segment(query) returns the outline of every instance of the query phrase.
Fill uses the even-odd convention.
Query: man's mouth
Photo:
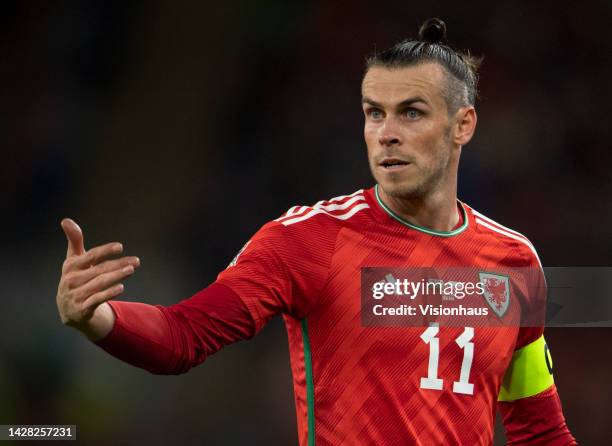
[[[387,157],[389,158],[385,158],[378,164],[386,170],[398,170],[410,164],[410,163],[401,159],[393,157]]]

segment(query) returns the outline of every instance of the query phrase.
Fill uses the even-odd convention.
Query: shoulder
[[[267,223],[259,229],[249,242],[250,246],[247,250],[252,250],[256,247],[263,247],[268,251],[300,253],[304,254],[313,251],[333,251],[336,238],[341,229],[349,225],[364,225],[363,210],[370,208],[364,195],[364,189],[349,194],[323,200],[311,205],[297,205],[290,208],[279,217]]]
[[[477,233],[483,236],[488,237],[498,243],[506,246],[518,252],[522,258],[526,260],[529,265],[538,265],[541,269],[541,263],[536,249],[531,241],[524,235],[517,231],[507,227],[484,215],[471,207],[464,204],[473,218],[475,229]]]
[[[285,227],[293,226],[297,227],[316,225],[337,226],[344,222],[348,221],[362,211],[369,208],[363,188],[347,195],[343,195],[325,200],[322,200],[312,205],[301,205],[293,206],[286,212],[273,221]]]

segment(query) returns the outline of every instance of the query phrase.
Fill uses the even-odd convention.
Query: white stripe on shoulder
[[[344,195],[332,198],[328,200],[322,200],[317,203],[317,205],[326,202],[326,201],[331,202],[340,201],[344,199],[349,197],[353,197],[358,195],[362,195],[364,189],[360,189],[355,192],[349,195]]]
[[[294,216],[302,212],[307,208],[303,206],[292,206],[287,212],[283,214],[279,217],[274,220],[275,221],[280,221],[281,219],[289,217]]]
[[[341,220],[346,220],[350,218],[358,212],[369,207],[368,203],[360,203],[362,204],[355,205],[349,208],[346,212],[338,214],[333,214],[329,212],[322,207],[318,208],[312,208],[310,211],[303,215],[298,217],[285,219],[281,223],[286,226],[290,225],[309,219],[315,215],[320,214],[325,214],[336,219]]]
[[[285,215],[287,216],[292,215],[295,213],[298,213],[300,208],[302,207],[298,206],[293,206],[287,211]]]
[[[473,209],[472,208],[472,213],[476,216],[485,221],[496,226],[501,229],[524,238],[528,241],[528,238],[526,237],[522,234],[516,231],[504,226],[497,222],[484,215]]]
[[[365,201],[365,197],[362,195],[356,195],[351,198],[340,204],[329,204],[325,205],[324,202],[319,202],[312,207],[318,209],[323,209],[328,211],[341,210],[345,209],[349,207],[354,203],[358,201]]]
[[[514,239],[524,244],[531,250],[539,264],[540,268],[542,267],[539,257],[534,247],[528,239],[521,234],[515,231],[509,232],[485,221],[478,217],[476,217],[475,222],[493,231],[506,236],[510,238]]]
[[[365,201],[365,198],[363,194],[363,188],[351,194],[335,197],[328,200],[322,200],[311,206],[293,206],[284,214],[274,220],[274,221],[281,222],[300,216],[300,214],[305,215],[306,213],[310,214],[313,209],[322,209],[328,211],[334,211],[343,210],[348,208],[358,201]],[[345,201],[341,203],[335,203],[341,201]]]

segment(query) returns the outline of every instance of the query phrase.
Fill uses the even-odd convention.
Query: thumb
[[[80,255],[85,252],[83,234],[81,229],[71,218],[66,218],[61,221],[61,226],[66,236],[68,242],[67,253],[67,257],[75,255]]]

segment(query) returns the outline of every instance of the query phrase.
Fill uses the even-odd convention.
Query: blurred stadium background
[[[213,2],[113,1],[11,2],[3,5],[0,33],[0,109],[3,155],[0,196],[3,203],[1,267],[2,298],[0,350],[0,424],[77,424],[79,441],[94,444],[270,445],[296,444],[296,426],[286,337],[281,320],[274,321],[252,341],[231,346],[185,376],[161,378],[119,362],[59,323],[54,300],[65,245],[59,219],[71,215],[84,229],[87,246],[118,240],[144,264],[128,283],[124,299],[167,304],[186,298],[213,281],[253,232],[294,204],[307,204],[372,185],[363,144],[359,88],[365,54],[415,34],[421,21],[436,14],[446,20],[452,44],[486,56],[482,71],[478,134],[465,150],[460,173],[460,197],[475,208],[530,237],[546,266],[612,266],[612,195],[610,138],[611,10],[610,1],[469,2],[311,2],[274,0]],[[549,329],[546,335],[554,355],[557,383],[571,430],[586,445],[612,444],[610,383],[612,329]]]

